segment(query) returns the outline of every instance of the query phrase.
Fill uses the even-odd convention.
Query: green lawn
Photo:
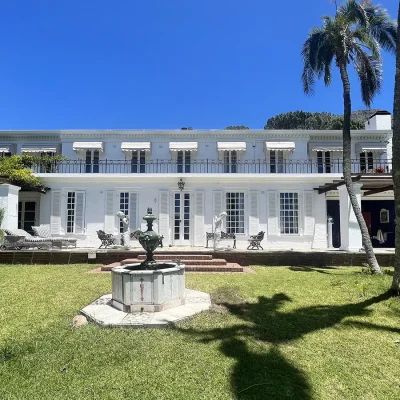
[[[187,274],[187,287],[211,292],[218,303],[212,311],[201,314],[173,328],[161,330],[107,329],[90,324],[80,329],[72,329],[71,320],[81,307],[110,290],[110,276],[106,274],[88,274],[89,265],[76,266],[0,266],[0,399],[272,399],[400,399],[400,345],[394,342],[400,339],[400,299],[388,297],[385,293],[391,282],[391,276],[376,277],[361,273],[361,268],[348,269],[256,268],[257,274]]]

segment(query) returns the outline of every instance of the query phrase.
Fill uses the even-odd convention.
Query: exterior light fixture
[[[180,191],[184,191],[183,190],[185,186],[185,183],[182,179],[181,177],[180,180],[178,182],[178,187]]]

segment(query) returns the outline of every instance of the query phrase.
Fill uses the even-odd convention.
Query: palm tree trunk
[[[398,293],[400,292],[400,35],[397,36],[396,59],[396,71],[395,86],[394,101],[393,124],[393,169],[394,193],[396,213],[395,244],[395,250],[394,273],[392,284],[392,290]],[[400,5],[399,3],[398,23],[400,24]]]
[[[341,77],[343,85],[344,111],[343,134],[343,170],[344,180],[353,209],[361,231],[363,245],[366,252],[367,260],[370,267],[375,273],[381,273],[381,271],[373,250],[372,244],[367,227],[361,211],[361,204],[358,204],[357,198],[354,191],[354,187],[351,174],[351,107],[350,86],[350,82],[347,71],[347,66],[345,61],[341,61],[339,65]]]

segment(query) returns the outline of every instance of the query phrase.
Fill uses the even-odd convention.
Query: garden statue
[[[222,224],[224,219],[226,218],[227,214],[226,212],[221,212],[217,217],[217,214],[214,218],[214,250],[218,250],[219,248],[219,244],[221,240]]]
[[[130,236],[129,221],[129,216],[125,215],[124,212],[120,211],[117,214],[118,218],[122,221],[123,225],[123,232],[121,235],[121,245],[123,245],[125,249],[129,249]]]

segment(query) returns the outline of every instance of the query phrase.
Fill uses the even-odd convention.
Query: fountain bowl
[[[143,264],[139,263],[129,264],[113,268],[111,272],[112,282],[112,306],[119,310],[129,313],[140,312],[155,312],[164,311],[185,304],[185,265],[170,262],[156,263],[153,269],[143,269]]]

